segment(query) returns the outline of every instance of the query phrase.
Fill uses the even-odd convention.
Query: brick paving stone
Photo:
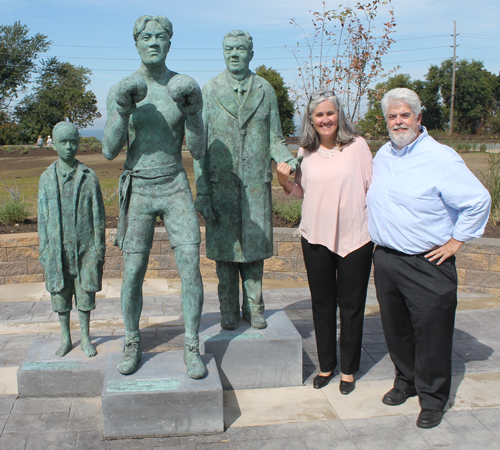
[[[8,416],[10,413],[16,400],[16,396],[14,395],[0,395],[0,414],[3,415]]]
[[[73,400],[70,398],[21,398],[16,401],[11,414],[14,415],[39,414],[47,414],[60,413],[69,414]]]
[[[49,430],[54,433],[65,431],[67,426],[69,413],[36,414],[17,414],[11,413],[4,428],[4,432],[9,433],[18,433],[27,430],[36,434]]]
[[[93,398],[83,399],[74,399],[71,406],[71,408],[67,430],[84,431],[100,431],[102,435],[103,426],[102,419],[102,410],[100,398]]]
[[[56,433],[50,432],[44,432],[30,433],[25,450],[60,450],[75,449],[77,438],[77,432],[71,432],[71,431]]]
[[[393,450],[426,450],[430,448],[428,443],[414,430],[412,432],[404,437],[382,435],[378,433],[367,435],[360,435],[352,437],[351,439],[357,450],[384,450],[388,449]]]
[[[234,442],[250,440],[254,439],[261,440],[273,438],[282,438],[294,436],[296,437],[300,436],[300,431],[296,423],[289,423],[287,424],[275,425],[257,426],[251,427],[229,428],[226,432],[230,442]]]
[[[292,438],[272,438],[264,440],[255,440],[241,441],[234,445],[230,442],[228,447],[232,450],[307,450],[307,447],[300,437],[296,437]],[[218,447],[222,449],[224,447]],[[209,447],[204,447],[208,449]]]
[[[321,450],[331,448],[335,443],[334,437],[331,433],[328,424],[323,422],[305,422],[297,424],[298,430],[300,431],[302,439],[308,450]]]
[[[349,420],[343,420],[342,423],[345,428],[351,437],[354,436],[372,434],[375,430],[368,419],[351,419]]]
[[[83,430],[77,432],[77,439],[75,448],[78,450],[106,450],[106,442],[102,438],[102,430]]]
[[[229,450],[233,448],[234,448],[234,446],[228,442],[223,442],[225,443],[207,443],[197,444],[196,447],[197,450]]]
[[[10,433],[3,432],[0,436],[0,449],[5,450],[25,450],[28,439],[29,434],[28,432]]]

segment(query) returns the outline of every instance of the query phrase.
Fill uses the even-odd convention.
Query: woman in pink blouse
[[[340,311],[340,355],[341,369],[340,392],[346,396],[355,389],[354,373],[359,371],[364,313],[373,247],[368,231],[365,196],[371,182],[372,164],[372,155],[364,139],[357,135],[353,125],[347,120],[339,101],[332,91],[315,94],[310,98],[305,111],[299,153],[303,158],[300,170],[296,173],[294,183],[289,179],[291,167],[284,163],[278,163],[278,180],[287,195],[303,199],[302,218],[299,229],[302,235],[302,247],[312,300],[312,308],[320,368],[320,373],[314,378],[313,386],[318,389],[326,386],[334,375],[334,370],[337,364],[336,339],[336,322],[337,304]]]

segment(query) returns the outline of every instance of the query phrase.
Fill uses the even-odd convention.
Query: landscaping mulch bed
[[[13,225],[6,225],[0,224],[0,234],[21,233],[26,233],[37,232],[37,218],[27,218],[24,222]],[[291,228],[299,226],[295,224],[287,221],[277,214],[273,214],[273,227]],[[106,228],[117,228],[118,219],[116,216],[108,216],[106,219]],[[198,216],[201,227],[205,225],[205,220],[199,214]],[[163,227],[163,222],[157,219],[156,227]]]
[[[21,233],[37,232],[37,218],[30,218],[32,219],[27,219],[22,223],[8,226],[0,224],[0,234]],[[273,227],[290,228],[298,227],[298,225],[287,221],[277,214],[273,214]],[[485,233],[483,237],[494,238],[500,238],[500,227],[496,227],[489,225],[486,228]],[[106,228],[116,228],[118,220],[116,216],[106,217]],[[204,219],[200,216],[198,216],[201,227],[205,225]],[[163,227],[162,221],[157,221],[156,226],[159,227]]]

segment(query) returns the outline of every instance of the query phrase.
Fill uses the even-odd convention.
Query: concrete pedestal
[[[211,434],[223,432],[223,394],[218,372],[213,355],[203,354],[202,358],[208,369],[208,374],[204,379],[195,380],[188,377],[183,359],[183,350],[159,353],[143,353],[139,369],[134,374],[126,376],[119,373],[116,368],[121,358],[121,354],[110,356],[104,386],[102,391],[103,433],[105,439]]]
[[[217,363],[223,389],[230,390],[298,386],[302,385],[302,338],[284,311],[271,311],[263,313],[268,324],[267,328],[260,330],[251,328],[249,324],[241,319],[238,328],[234,330],[225,330],[220,327],[220,314],[203,314],[199,333],[201,351],[213,354]]]
[[[109,355],[123,351],[123,339],[115,337],[90,337],[98,353],[95,357],[89,358],[84,355],[79,346],[75,346],[65,357],[59,357],[54,354],[60,346],[60,339],[36,339],[32,345],[17,373],[18,389],[19,397],[91,397],[101,395]]]

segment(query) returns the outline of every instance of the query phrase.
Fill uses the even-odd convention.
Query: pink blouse
[[[298,154],[304,157],[300,169],[296,174],[294,186],[289,196],[303,198],[302,211],[302,218],[299,229],[303,237],[311,244],[320,244],[342,257],[361,247],[370,241],[367,223],[366,194],[371,183],[372,169],[372,155],[364,138],[358,137],[340,151],[329,158],[321,157],[318,151],[310,152],[300,147]]]

